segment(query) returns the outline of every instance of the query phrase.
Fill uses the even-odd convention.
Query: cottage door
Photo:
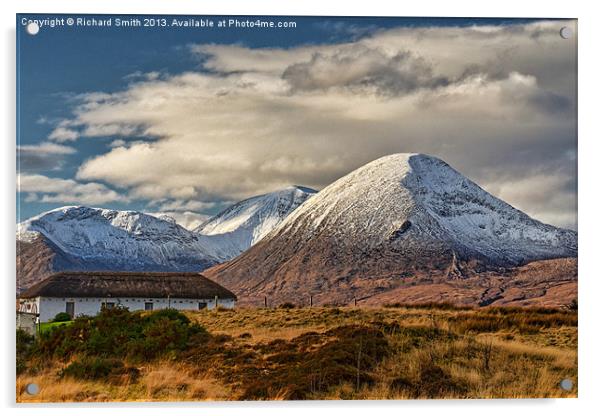
[[[75,313],[74,314],[75,304],[74,302],[66,302],[66,313],[69,314],[71,318],[73,318]]]

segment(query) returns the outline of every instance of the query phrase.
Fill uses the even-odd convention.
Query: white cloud
[[[17,152],[23,152],[34,153],[42,155],[57,154],[63,155],[72,154],[76,152],[75,148],[69,146],[61,145],[49,142],[42,142],[36,145],[23,145],[17,146]]]
[[[78,139],[80,135],[77,131],[67,128],[63,126],[59,126],[53,130],[49,136],[49,140],[54,140],[58,142],[63,142],[74,141]]]
[[[186,201],[182,200],[171,200],[173,201],[162,202],[159,208],[162,211],[200,211],[212,208],[216,206],[216,202],[206,202],[191,200]]]
[[[28,202],[37,202],[92,205],[113,202],[128,202],[127,198],[102,184],[93,182],[87,183],[80,183],[70,179],[53,178],[37,174],[26,174],[22,173],[17,176],[17,191],[29,194],[26,198]]]
[[[176,223],[189,230],[193,230],[203,223],[211,217],[210,215],[201,214],[196,212],[184,211],[167,211],[163,212],[148,212],[147,214],[163,219],[173,219]]]
[[[57,128],[77,129],[82,136],[154,137],[152,141],[124,143],[83,163],[76,174],[79,181],[102,181],[127,189],[131,198],[214,201],[221,199],[235,200],[298,183],[318,189],[365,163],[385,154],[400,152],[422,152],[439,156],[478,182],[485,183],[501,171],[509,171],[504,177],[506,189],[519,180],[531,178],[534,187],[543,176],[557,171],[568,181],[576,175],[574,163],[567,155],[575,146],[574,94],[575,42],[561,39],[557,28],[574,23],[556,21],[504,27],[448,28],[444,27],[399,29],[378,32],[354,42],[283,49],[252,49],[241,46],[199,45],[190,48],[202,57],[204,67],[214,72],[189,72],[172,76],[142,76],[122,92],[83,94],[72,119]],[[541,215],[535,204],[541,204],[532,194],[505,192],[509,203],[525,207],[528,213]],[[547,201],[556,207],[552,218],[568,218],[574,211],[571,202],[575,194],[564,193],[560,200]],[[553,191],[562,184],[558,181],[549,191]]]
[[[113,148],[116,147],[121,147],[125,146],[127,142],[125,140],[121,139],[115,139],[117,140],[113,140],[108,146]]]

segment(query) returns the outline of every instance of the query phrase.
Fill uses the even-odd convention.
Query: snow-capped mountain
[[[543,224],[488,193],[438,158],[420,154],[394,154],[374,161],[352,172],[324,189],[296,210],[260,241],[236,259],[208,270],[208,275],[241,296],[269,295],[281,300],[293,301],[301,295],[317,294],[326,302],[360,296],[370,296],[391,287],[393,281],[414,276],[465,277],[472,273],[503,267],[510,268],[533,261],[577,256],[577,236],[575,232]]]
[[[277,225],[290,213],[315,192],[309,188],[293,187],[280,191],[251,198],[233,206],[206,222],[200,231],[192,231],[180,226],[172,216],[161,213],[146,214],[134,211],[120,211],[80,206],[63,207],[38,215],[17,225],[17,279],[19,289],[27,287],[54,272],[62,270],[103,270],[200,271],[212,265],[229,260],[244,251]]]
[[[187,230],[172,221],[161,219],[135,211],[118,211],[106,209],[73,206],[56,209],[24,221],[17,226],[17,241],[23,248],[35,243],[38,247],[44,246],[61,255],[53,257],[53,262],[60,262],[47,268],[51,271],[58,269],[111,270],[152,270],[195,271],[202,270],[227,258],[209,239]]]
[[[237,203],[223,211],[199,226],[195,231],[202,235],[210,237],[214,242],[228,252],[232,258],[238,255],[253,245],[282,222],[286,217],[317,192],[310,188],[299,186],[292,186],[282,190],[250,198]]]

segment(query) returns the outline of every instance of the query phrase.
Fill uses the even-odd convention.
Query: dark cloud
[[[342,47],[333,51],[314,53],[309,61],[297,63],[289,66],[283,71],[282,78],[288,82],[293,90],[309,91],[314,90],[324,90],[337,87],[350,89],[358,91],[375,92],[384,95],[397,95],[409,93],[419,88],[434,88],[447,85],[449,80],[442,76],[435,76],[431,65],[423,59],[409,51],[401,51],[391,56],[376,48],[370,48],[361,44],[355,44]]]
[[[539,91],[536,93],[531,95],[528,99],[529,104],[530,104],[544,112],[552,114],[556,114],[566,112],[572,108],[572,103],[570,99],[564,96],[548,91]]]
[[[17,147],[17,166],[20,171],[27,172],[36,172],[52,170],[58,170],[63,166],[65,157],[68,155],[75,153],[75,149],[71,147],[47,142],[43,142],[37,145],[25,145]]]

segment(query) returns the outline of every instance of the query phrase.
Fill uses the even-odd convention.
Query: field
[[[555,309],[487,308],[473,309],[434,304],[410,307],[401,305],[382,308],[295,308],[288,305],[278,308],[187,312],[183,315],[176,312],[132,313],[117,310],[105,311],[99,318],[79,318],[69,325],[48,330],[37,342],[18,339],[17,402],[108,401],[169,401],[224,400],[491,398],[577,397],[577,312]],[[32,397],[25,392],[25,385],[33,382],[40,386],[40,393]],[[567,377],[575,384],[571,391],[560,390],[559,382]]]

